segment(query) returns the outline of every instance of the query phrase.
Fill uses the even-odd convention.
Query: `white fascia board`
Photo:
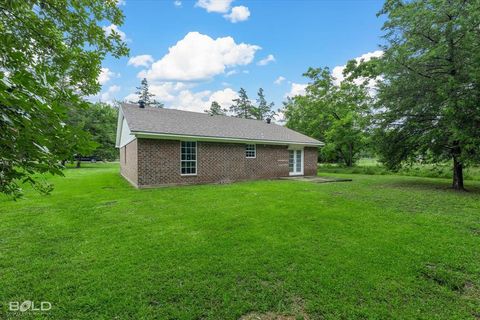
[[[166,133],[156,133],[137,131],[133,131],[130,133],[138,138],[156,139],[171,140],[184,140],[205,141],[209,142],[240,143],[258,144],[281,145],[288,145],[309,146],[313,146],[317,147],[325,145],[321,142],[317,143],[306,143],[287,141],[266,140],[256,139],[243,139],[239,138],[219,137],[204,136],[190,135],[170,134]]]
[[[118,148],[120,147],[120,143],[122,131],[123,121],[124,117],[123,112],[121,107],[119,107],[118,110],[119,110],[117,122],[116,141],[116,145],[114,145]]]

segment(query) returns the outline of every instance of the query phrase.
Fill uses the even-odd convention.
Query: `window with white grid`
[[[197,143],[193,141],[181,141],[181,175],[197,175]]]
[[[246,144],[245,150],[246,154],[246,158],[256,158],[256,145],[254,144]]]

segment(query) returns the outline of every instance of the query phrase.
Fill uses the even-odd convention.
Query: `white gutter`
[[[156,139],[173,140],[194,140],[199,141],[222,142],[243,143],[279,145],[287,145],[310,146],[324,146],[324,143],[320,142],[316,143],[311,143],[291,141],[264,140],[260,139],[244,139],[240,138],[218,137],[210,136],[188,135],[175,134],[165,133],[156,133],[140,131],[131,131],[131,134],[136,136],[138,138]]]

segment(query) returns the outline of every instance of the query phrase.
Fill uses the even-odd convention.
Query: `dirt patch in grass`
[[[472,234],[476,236],[480,236],[480,227],[470,227],[469,230]]]
[[[300,298],[294,296],[292,304],[292,314],[282,314],[273,312],[261,313],[255,312],[251,312],[239,318],[239,320],[310,320],[309,315],[305,312],[304,301]]]
[[[478,291],[476,287],[473,282],[469,280],[466,274],[458,270],[454,270],[454,269],[447,266],[432,264],[427,264],[421,272],[421,276],[425,279],[432,281],[439,285],[447,288],[460,294],[465,295],[471,295],[472,292]]]
[[[271,312],[266,313],[262,314],[254,312],[253,312],[243,316],[238,320],[294,320],[298,319],[294,316],[286,315],[282,315]]]
[[[109,201],[101,202],[99,205],[99,207],[109,207],[114,205],[119,201],[113,200],[115,201]]]

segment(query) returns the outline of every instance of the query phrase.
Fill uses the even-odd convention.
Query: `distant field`
[[[205,185],[139,190],[133,188],[119,176],[118,164],[89,164],[81,169],[67,169],[65,178],[54,177],[55,190],[50,196],[43,196],[27,189],[24,200],[12,201],[0,196],[0,319],[241,319],[401,319],[480,319],[480,182],[468,181],[469,193],[460,193],[449,190],[450,180],[400,176],[396,175],[321,174],[354,179],[350,182],[320,184],[283,180],[257,181],[218,185]],[[50,301],[52,309],[46,312],[11,312],[6,309],[9,301]]]
[[[430,165],[419,165],[407,166],[401,169],[397,172],[392,172],[388,170],[379,162],[375,159],[365,158],[359,160],[355,166],[350,168],[335,164],[319,164],[319,172],[330,173],[366,174],[369,175],[399,175],[423,177],[452,179],[452,164]],[[467,180],[473,180],[480,181],[480,166],[475,166],[464,169],[464,178]]]

